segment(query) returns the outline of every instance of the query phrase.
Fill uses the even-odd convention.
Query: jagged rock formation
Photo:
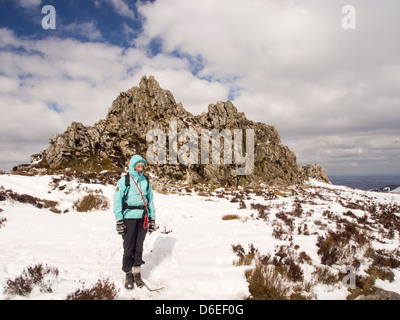
[[[18,166],[15,171],[45,172],[62,172],[76,170],[99,172],[106,170],[120,174],[127,164],[132,155],[138,153],[145,157],[148,149],[153,142],[149,142],[145,135],[151,130],[160,129],[168,135],[172,123],[176,125],[175,130],[179,133],[186,129],[190,129],[197,133],[200,140],[202,130],[209,132],[214,129],[218,131],[240,129],[244,132],[249,129],[254,131],[254,167],[251,174],[237,176],[235,171],[239,166],[235,160],[218,164],[207,164],[201,163],[187,164],[171,161],[170,144],[175,144],[175,151],[186,142],[166,139],[166,163],[149,165],[148,170],[165,184],[186,181],[197,184],[202,183],[218,186],[231,185],[257,185],[261,183],[268,185],[289,185],[298,184],[310,177],[325,182],[330,182],[323,169],[319,165],[298,166],[295,154],[282,144],[278,133],[273,126],[251,121],[229,101],[209,105],[208,111],[196,116],[185,110],[181,103],[176,103],[170,91],[162,89],[154,78],[143,76],[139,85],[119,94],[112,104],[105,119],[101,120],[92,127],[75,122],[62,134],[53,135],[49,140],[50,146],[42,153],[31,157],[32,164]],[[249,144],[243,135],[242,149],[244,153]],[[199,141],[199,158],[202,145]],[[237,138],[232,133],[233,141]]]

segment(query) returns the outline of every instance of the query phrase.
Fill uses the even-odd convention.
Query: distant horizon
[[[396,173],[390,174],[391,173],[378,174],[380,173],[368,174],[359,173],[357,174],[327,174],[328,177],[391,177],[400,178],[400,173]]]
[[[327,175],[333,185],[342,185],[357,188],[363,190],[381,189],[385,187],[400,187],[400,174],[394,175],[386,174],[382,175],[376,174],[361,175],[353,174],[351,175]]]

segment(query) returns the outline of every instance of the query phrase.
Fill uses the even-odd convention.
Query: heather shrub
[[[383,268],[392,268],[397,269],[400,265],[400,259],[396,259],[396,251],[394,252],[388,252],[384,250],[380,249],[378,250],[370,250],[368,256],[373,259],[373,266],[375,266]]]
[[[269,206],[260,204],[258,203],[250,203],[252,204],[250,206],[252,210],[257,210],[258,214],[258,218],[260,219],[267,220],[267,217],[269,213],[268,210],[269,210]]]
[[[7,219],[3,217],[0,217],[0,230],[2,226],[3,227],[4,226],[6,221],[7,221]]]
[[[222,220],[231,220],[240,219],[240,216],[235,214],[227,214],[229,215],[224,215],[222,218]]]
[[[244,201],[245,200],[240,200],[239,205],[239,209],[246,209],[247,207]]]
[[[303,251],[299,253],[299,255],[298,259],[300,263],[306,263],[310,264],[312,263],[312,259],[311,258],[306,252]]]
[[[312,274],[318,282],[324,284],[328,285],[332,285],[338,282],[339,281],[339,277],[332,272],[329,267],[321,266],[323,267],[316,266],[314,271]]]
[[[304,280],[303,275],[304,275],[303,271],[300,266],[296,262],[297,258],[297,254],[291,247],[285,246],[280,246],[273,259],[272,258],[272,263],[275,267],[277,272],[279,272],[282,276],[286,278],[292,282],[301,282]]]
[[[295,262],[301,258],[292,247],[286,246],[280,246],[272,258],[270,252],[266,255],[261,255],[258,249],[255,248],[253,244],[249,244],[249,250],[247,253],[240,244],[232,245],[233,251],[238,255],[239,259],[233,263],[239,266],[246,265],[250,265],[255,262],[253,267],[245,271],[245,276],[249,286],[249,291],[251,295],[249,299],[260,300],[306,300],[311,299],[314,295],[312,292],[312,283],[304,281],[304,276],[302,268]],[[303,261],[310,259],[303,251],[302,253]]]
[[[367,274],[376,279],[386,280],[390,282],[392,282],[395,280],[395,276],[392,270],[390,269],[385,268],[381,268],[374,266],[370,266],[366,271]]]
[[[56,213],[60,213],[62,212],[55,207],[59,204],[57,203],[59,202],[50,200],[42,199],[26,194],[19,194],[9,189],[2,191],[0,191],[0,201],[4,201],[8,199],[22,203],[32,205],[40,209],[44,208],[45,209],[49,209],[54,212]]]
[[[280,211],[282,212],[277,213],[276,216],[278,218],[282,220],[287,227],[288,225],[289,230],[292,232],[294,229],[294,219],[289,217],[287,213]]]
[[[356,257],[357,252],[360,254],[368,249],[369,241],[365,233],[361,233],[358,227],[353,223],[346,223],[342,228],[340,224],[338,232],[329,231],[326,237],[318,236],[317,246],[319,247],[318,253],[321,257],[321,263],[330,266],[337,264],[341,264],[350,265],[357,264]]]
[[[366,296],[370,295],[376,291],[376,287],[374,286],[376,278],[372,276],[364,276],[356,275],[355,280],[355,289],[347,288],[350,293],[346,298],[348,300],[353,300],[357,298],[359,296]],[[341,272],[338,276],[342,276]]]
[[[88,194],[81,199],[75,202],[73,206],[74,209],[79,212],[88,212],[92,210],[107,210],[109,207],[109,203],[106,197],[105,197],[101,195]]]
[[[249,244],[249,251],[246,253],[243,247],[239,244],[237,245],[232,245],[232,248],[239,258],[239,260],[238,261],[234,261],[234,265],[238,266],[245,265],[250,265],[254,259],[258,256],[258,249],[255,248],[253,244]]]
[[[257,300],[288,300],[288,295],[289,289],[282,277],[273,267],[268,267],[258,263],[254,269],[247,270],[245,273],[246,278],[249,284],[249,290],[252,299]]]
[[[300,200],[296,199],[295,199],[294,203],[294,207],[292,211],[287,214],[289,214],[295,217],[302,217],[302,216],[304,212],[302,208]]]
[[[43,264],[37,264],[37,265],[28,267],[23,270],[22,274],[14,279],[15,280],[8,279],[5,286],[4,294],[17,295],[25,296],[29,295],[35,286],[39,286],[40,292],[47,293],[52,292],[52,286],[58,278],[59,272],[58,268],[51,267],[47,265],[43,267]]]
[[[109,279],[101,280],[99,279],[97,283],[93,287],[89,289],[78,289],[73,293],[69,294],[66,299],[69,300],[114,300],[118,296],[119,290],[116,290],[116,286]]]

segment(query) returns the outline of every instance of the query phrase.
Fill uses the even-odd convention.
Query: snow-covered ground
[[[400,195],[400,187],[397,188],[393,190],[390,191],[393,193],[399,193]]]
[[[312,281],[311,274],[315,266],[321,266],[321,261],[316,244],[318,236],[323,234],[330,225],[322,213],[328,209],[338,215],[350,210],[337,201],[338,197],[353,202],[361,199],[388,204],[400,204],[400,195],[370,192],[335,186],[312,181],[302,191],[314,197],[301,205],[305,214],[300,218],[295,218],[296,229],[289,238],[278,239],[272,234],[279,220],[275,216],[280,210],[291,208],[300,196],[293,189],[272,200],[266,200],[263,196],[248,192],[245,199],[246,209],[239,209],[238,202],[230,202],[232,195],[217,197],[215,192],[211,195],[198,194],[184,190],[173,194],[155,193],[156,219],[159,229],[146,237],[144,249],[145,264],[142,269],[142,276],[150,288],[166,287],[162,291],[150,292],[145,288],[129,291],[123,288],[124,275],[121,270],[122,250],[122,240],[115,230],[115,220],[111,209],[114,187],[94,184],[85,184],[74,181],[54,183],[54,176],[43,176],[29,177],[13,175],[0,175],[0,191],[9,189],[18,194],[26,194],[42,199],[58,201],[57,207],[62,213],[57,213],[9,199],[0,202],[0,218],[6,219],[0,229],[0,299],[63,299],[84,285],[88,289],[100,279],[109,279],[119,290],[118,299],[224,299],[246,299],[250,294],[244,271],[252,266],[238,266],[234,264],[238,257],[231,246],[239,244],[245,249],[251,244],[262,254],[275,254],[281,245],[297,245],[297,252],[304,251],[313,261],[301,265],[305,281]],[[40,263],[58,268],[59,276],[52,286],[53,292],[44,294],[35,288],[29,296],[10,296],[3,293],[7,279],[15,279],[26,268]],[[110,200],[109,210],[79,213],[73,209],[74,202],[86,195],[91,190],[102,194]],[[312,291],[315,299],[345,299],[349,292],[340,282],[332,285],[314,283]],[[394,282],[378,280],[375,285],[400,294],[400,272],[396,269]],[[393,239],[374,242],[374,246],[388,250],[399,249],[399,235],[397,231]],[[257,211],[251,208],[251,202],[271,206],[267,220],[257,218]],[[309,233],[297,232],[297,226],[307,225]],[[239,219],[223,220],[224,215],[237,214]],[[363,217],[364,213],[360,210],[352,210],[355,216]]]

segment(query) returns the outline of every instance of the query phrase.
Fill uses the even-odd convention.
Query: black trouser
[[[123,237],[123,245],[124,251],[122,265],[122,270],[125,272],[130,272],[132,268],[136,266],[140,266],[145,263],[142,259],[143,249],[143,245],[147,230],[143,228],[144,219],[125,219],[126,232]]]

